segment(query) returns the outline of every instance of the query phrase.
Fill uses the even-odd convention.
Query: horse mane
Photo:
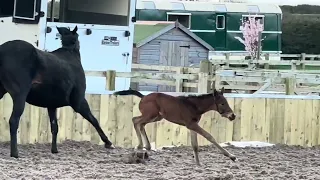
[[[196,95],[192,94],[185,96],[179,96],[180,98],[187,99],[191,98],[204,99],[208,99],[206,98],[211,97],[214,95],[212,93],[208,93],[206,94]]]

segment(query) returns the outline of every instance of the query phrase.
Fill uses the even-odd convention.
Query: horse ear
[[[223,94],[225,90],[224,87],[222,87],[221,92],[221,94]]]
[[[56,26],[57,29],[60,35],[61,34],[62,36],[62,33],[61,28],[60,28]]]
[[[72,32],[74,35],[76,33],[78,29],[77,26],[78,25],[76,25]]]
[[[213,96],[217,96],[218,95],[218,91],[215,89],[214,88]]]

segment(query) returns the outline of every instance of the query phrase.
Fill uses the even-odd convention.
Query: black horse
[[[17,139],[17,132],[20,118],[24,111],[25,106],[25,102],[35,106],[47,108],[50,121],[52,136],[52,142],[51,153],[58,153],[56,141],[57,139],[58,127],[56,113],[57,108],[65,106],[71,106],[75,112],[79,113],[93,125],[104,143],[106,148],[113,148],[112,144],[101,128],[97,120],[92,114],[88,104],[85,98],[86,83],[85,74],[81,63],[80,48],[76,26],[73,30],[63,27],[56,27],[61,36],[62,47],[52,52],[45,52],[36,48],[31,44],[25,41],[19,40],[8,41],[0,46],[0,99],[8,92],[13,99],[13,109],[9,120],[10,128],[11,151],[10,156],[18,158]]]

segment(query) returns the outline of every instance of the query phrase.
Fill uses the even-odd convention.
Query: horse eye
[[[221,104],[221,106],[224,106],[224,104]]]

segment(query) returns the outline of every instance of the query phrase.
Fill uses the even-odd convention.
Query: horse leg
[[[207,132],[203,129],[196,123],[192,123],[188,125],[187,128],[196,132],[201,135],[216,146],[224,155],[228,157],[233,161],[237,160],[236,159],[236,157],[218,144],[211,134]]]
[[[142,149],[143,147],[142,135],[141,131],[141,127],[139,123],[139,122],[142,118],[142,116],[136,116],[138,117],[134,117],[133,116],[132,121],[134,125],[134,129],[135,129],[138,140],[138,145],[134,148],[137,149]]]
[[[7,92],[5,88],[4,88],[2,84],[0,84],[0,99],[4,98],[3,97]]]
[[[20,118],[23,113],[25,107],[26,95],[20,94],[16,94],[18,95],[12,96],[13,104],[13,109],[9,120],[10,130],[10,143],[11,149],[10,156],[13,157],[18,158],[17,139],[17,131],[19,126],[19,122]]]
[[[197,133],[192,130],[190,130],[191,143],[193,150],[194,154],[194,158],[196,162],[196,164],[200,166],[199,158],[198,153],[198,144],[197,137]]]
[[[1,66],[0,69],[0,75],[1,87],[0,89],[2,98],[6,91],[9,93],[12,99],[13,105],[12,112],[9,120],[10,132],[10,156],[13,157],[18,158],[17,139],[17,132],[19,125],[20,118],[24,111],[25,107],[25,103],[29,92],[31,87],[32,78],[30,77],[30,73],[27,67],[22,68],[18,66],[14,68],[10,67],[5,68]]]
[[[74,112],[80,113],[83,117],[84,118],[89,121],[92,126],[94,126],[94,127],[98,133],[101,139],[105,144],[105,147],[108,148],[115,148],[112,146],[112,142],[110,142],[110,141],[103,131],[99,123],[96,118],[95,118],[91,112],[90,108],[86,99],[84,97],[81,102],[80,105],[76,104],[72,104],[71,107],[76,111]]]
[[[149,151],[151,150],[151,147],[150,142],[147,136],[146,130],[145,129],[145,125],[148,123],[143,123],[140,125],[140,129],[142,136],[142,138],[145,143],[145,149]],[[161,120],[162,118],[162,116],[159,116],[155,118],[150,122],[156,122]]]
[[[58,153],[57,146],[57,141],[58,127],[58,123],[56,113],[57,109],[55,108],[47,108],[50,121],[51,131],[52,135],[52,139],[51,152],[54,153]]]

